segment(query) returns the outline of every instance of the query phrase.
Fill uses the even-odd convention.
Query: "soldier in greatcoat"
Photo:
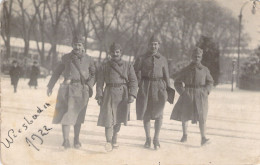
[[[188,121],[191,120],[193,124],[199,122],[199,126],[201,134],[201,145],[204,145],[210,141],[206,137],[206,122],[208,110],[208,96],[210,92],[213,85],[213,79],[207,67],[203,66],[201,63],[202,58],[203,50],[197,47],[196,47],[193,52],[192,56],[192,60],[191,64],[186,67],[180,72],[175,80],[174,84],[176,89],[180,96],[172,112],[171,117],[172,120],[176,120],[182,122],[183,135],[180,142],[187,142],[187,133]]]
[[[62,56],[61,63],[57,67],[53,73],[48,85],[47,95],[51,95],[53,87],[59,78],[62,73],[64,77],[63,83],[60,86],[58,93],[56,106],[53,121],[54,124],[62,124],[62,131],[64,140],[63,145],[66,149],[70,147],[69,136],[70,129],[70,125],[74,125],[74,147],[77,148],[81,147],[81,144],[79,140],[81,125],[84,121],[87,107],[89,99],[92,95],[92,89],[95,82],[95,69],[94,62],[91,57],[86,54],[83,45],[84,41],[81,36],[76,35],[73,40],[73,50],[69,53]]]
[[[17,89],[19,78],[20,78],[22,74],[21,67],[19,67],[17,61],[14,60],[12,63],[12,66],[9,71],[10,76],[11,80],[11,85],[13,85],[14,89],[14,93],[18,92],[17,91]]]
[[[98,72],[96,90],[96,97],[97,101],[100,106],[100,112],[97,125],[100,126],[105,127],[105,134],[107,142],[105,146],[106,151],[112,151],[112,149],[118,147],[117,140],[117,135],[120,129],[122,123],[126,126],[129,119],[130,109],[130,103],[132,103],[136,97],[138,85],[137,84],[137,80],[134,69],[131,63],[126,62],[121,59],[121,48],[119,44],[113,43],[110,48],[111,59],[109,59],[103,63]]]
[[[137,58],[134,65],[135,70],[138,80],[139,84],[139,88],[136,101],[136,108],[137,120],[143,120],[143,123],[146,136],[146,141],[144,145],[145,148],[151,148],[150,124],[150,120],[155,120],[154,126],[155,130],[153,141],[154,147],[156,150],[160,148],[159,138],[159,134],[162,124],[164,107],[168,97],[166,89],[170,86],[169,73],[168,68],[168,64],[167,59],[158,52],[159,47],[160,45],[160,41],[157,37],[153,35],[150,40],[149,45],[149,50],[143,55]]]

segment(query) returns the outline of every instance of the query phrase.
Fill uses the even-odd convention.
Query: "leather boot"
[[[146,138],[146,141],[144,145],[145,148],[150,148],[151,146],[151,137],[147,137],[149,138]]]
[[[156,150],[160,149],[160,144],[158,139],[154,139],[153,141],[155,151]]]

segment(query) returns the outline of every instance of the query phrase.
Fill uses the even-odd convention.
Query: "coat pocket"
[[[84,94],[88,92],[88,87],[86,86],[85,85],[83,89],[83,86],[80,84],[70,84],[69,87],[69,96],[72,97],[83,97],[83,93]]]
[[[69,85],[65,84],[61,84],[58,91],[58,99],[64,99],[68,97],[69,89]]]

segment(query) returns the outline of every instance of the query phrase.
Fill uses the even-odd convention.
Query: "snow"
[[[99,112],[99,108],[94,98],[90,99],[87,111],[85,122],[82,126],[80,137],[82,148],[78,150],[74,149],[65,150],[61,147],[62,141],[61,126],[51,124],[54,110],[58,87],[61,80],[56,84],[51,97],[46,96],[46,86],[49,79],[40,79],[38,89],[30,89],[27,84],[29,79],[20,79],[18,86],[18,92],[14,94],[8,77],[1,77],[1,141],[6,143],[7,133],[12,127],[16,132],[25,122],[24,117],[29,118],[36,113],[38,105],[41,109],[46,102],[52,105],[40,114],[38,118],[29,126],[27,130],[20,134],[14,140],[9,149],[5,148],[1,143],[1,155],[3,164],[30,164],[34,163],[41,164],[87,164],[126,165],[145,164],[149,165],[196,164],[231,164],[260,164],[260,92],[240,90],[236,89],[231,93],[231,85],[220,85],[213,90],[209,97],[209,110],[207,126],[207,132],[208,136],[211,140],[211,144],[204,147],[200,147],[200,135],[198,125],[189,125],[188,143],[179,143],[182,134],[180,122],[169,120],[173,105],[167,104],[165,108],[164,119],[160,137],[161,149],[158,151],[143,149],[145,138],[142,122],[136,120],[135,109],[134,103],[131,106],[131,120],[128,126],[122,126],[118,141],[120,148],[108,153],[104,151],[105,138],[104,133],[104,128],[96,126]],[[34,133],[39,134],[38,130],[45,125],[52,128],[47,135],[43,136],[43,145],[39,139],[31,140],[41,151],[36,151],[33,147],[28,145],[25,141],[25,137],[29,138]],[[71,128],[70,137],[71,146],[73,143],[73,128]],[[153,135],[153,127],[150,134]]]

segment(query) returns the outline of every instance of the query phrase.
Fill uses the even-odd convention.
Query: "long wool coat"
[[[63,72],[64,82],[60,86],[58,93],[56,106],[54,115],[53,119],[53,123],[55,124],[72,125],[84,123],[85,115],[88,102],[89,98],[89,90],[92,90],[95,80],[95,68],[94,63],[90,56],[84,54],[81,59],[75,58],[76,61],[79,66],[84,77],[87,81],[85,85],[82,85],[79,80],[80,80],[80,76],[79,72],[75,66],[72,62],[74,54],[70,53],[63,56],[61,63],[57,67],[53,73],[48,85],[48,89],[52,89],[60,76]],[[77,82],[72,83],[74,79]]]
[[[37,79],[40,73],[40,71],[39,67],[35,66],[32,66],[30,76],[30,80],[28,84],[30,86],[37,86],[38,84]]]
[[[213,79],[207,67],[206,67],[201,64],[199,64],[191,63],[191,64],[184,68],[179,74],[174,83],[176,89],[180,96],[173,110],[171,115],[171,119],[179,121],[184,121],[192,120],[192,123],[196,123],[197,121],[204,122],[206,121],[208,110],[208,95],[210,92],[213,85]],[[184,87],[183,85],[184,82]]]
[[[138,80],[139,84],[139,88],[136,101],[136,108],[137,120],[141,120],[145,119],[146,120],[160,118],[163,116],[163,110],[168,97],[167,93],[166,88],[170,86],[169,76],[168,65],[166,58],[159,53],[155,55],[151,55],[148,51],[147,53],[137,58],[134,66],[135,70]]]
[[[98,72],[96,90],[96,99],[102,98],[102,103],[100,107],[100,112],[97,125],[105,127],[110,127],[114,125],[120,123],[124,123],[126,126],[129,119],[130,111],[130,104],[128,104],[128,96],[131,95],[136,97],[137,91],[137,79],[132,64],[126,62],[121,60],[117,62],[110,60],[103,63]],[[114,86],[116,87],[109,86],[109,84],[114,83],[114,84],[119,83],[128,83],[127,85]],[[118,71],[127,79],[125,79],[116,71]],[[105,90],[104,87],[105,83],[106,85]]]
[[[18,83],[19,79],[21,75],[21,67],[17,66],[17,67],[12,66],[9,72],[11,79],[11,85],[12,85],[16,86]]]

